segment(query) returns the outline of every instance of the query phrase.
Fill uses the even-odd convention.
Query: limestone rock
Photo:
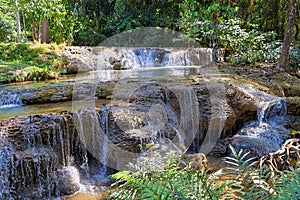
[[[62,52],[62,57],[66,58],[68,62],[66,69],[67,73],[72,73],[85,72],[95,70],[94,64],[94,60],[92,52],[93,49],[90,47],[65,47],[65,49],[63,53]]]

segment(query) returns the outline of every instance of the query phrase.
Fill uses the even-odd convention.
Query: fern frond
[[[300,169],[296,169],[290,168],[290,171],[286,170],[281,173],[279,178],[276,183],[277,188],[276,189],[278,195],[277,196],[278,199],[300,199]]]

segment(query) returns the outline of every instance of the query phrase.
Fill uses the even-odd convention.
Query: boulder
[[[80,190],[80,178],[79,171],[73,166],[68,166],[64,167],[61,167],[63,168],[57,170],[57,188],[60,194],[60,196],[70,195]]]

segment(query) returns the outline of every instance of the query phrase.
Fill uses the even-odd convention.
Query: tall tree
[[[16,19],[17,31],[17,42],[21,42],[21,29],[20,18],[18,8],[18,1],[16,0],[14,0],[15,12]]]
[[[287,71],[289,70],[288,63],[288,54],[289,56],[290,43],[292,38],[293,28],[295,22],[296,12],[296,0],[290,0],[289,3],[288,21],[286,26],[284,38],[282,46],[282,52],[279,59],[277,66],[278,69],[282,71]]]

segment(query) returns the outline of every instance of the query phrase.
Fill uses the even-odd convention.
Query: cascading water
[[[99,50],[95,53],[97,60],[96,64],[98,69],[104,70],[109,69],[135,69],[149,67],[179,66],[200,66],[210,64],[213,62],[212,58],[212,54],[210,49],[199,48],[189,49],[174,49],[144,48],[136,48],[132,49],[117,48],[115,49],[103,49]]]
[[[252,156],[256,157],[261,157],[280,148],[280,147],[289,136],[289,132],[283,125],[283,121],[287,111],[286,99],[277,97],[274,96],[261,91],[253,87],[238,87],[252,98],[256,99],[257,115],[257,120],[248,123],[240,130],[238,134],[233,137],[232,145],[238,149],[242,149],[253,152]]]
[[[85,172],[81,180],[81,192],[96,193],[100,189],[94,186],[98,184],[107,182],[108,180],[106,173],[107,166],[106,166],[108,150],[108,110],[106,106],[102,107],[100,112],[93,108],[85,109],[75,112],[74,111],[75,122],[81,143],[83,144],[83,163],[80,168]],[[96,163],[96,166],[90,166],[89,155],[90,154],[97,160],[93,162]]]
[[[21,106],[22,104],[21,100],[20,100],[18,95],[16,94],[14,94],[8,91],[3,90],[2,92],[0,89],[0,109],[2,109],[14,107]]]
[[[191,145],[198,131],[199,127],[200,112],[199,111],[199,105],[197,97],[194,92],[193,89],[189,88],[178,88],[174,89],[177,98],[179,101],[181,114],[180,112],[180,128],[183,133],[181,136],[182,137],[180,143],[184,145],[186,149]]]
[[[0,160],[1,158],[0,167],[0,199],[13,199],[11,194],[10,194],[12,189],[9,180],[10,176],[8,175],[10,174],[11,160],[13,159],[14,151],[13,147],[12,147],[11,143],[8,142],[6,137],[0,133]]]
[[[57,170],[71,163],[72,150],[74,151],[76,141],[74,139],[74,129],[69,121],[70,116],[66,114],[65,116],[51,115],[34,115],[27,117],[6,121],[2,121],[0,134],[1,134],[0,154],[1,158],[0,171],[1,181],[6,181],[1,186],[0,195],[1,199],[51,199],[58,196],[66,194],[62,187],[58,183],[59,178],[57,175]]]

